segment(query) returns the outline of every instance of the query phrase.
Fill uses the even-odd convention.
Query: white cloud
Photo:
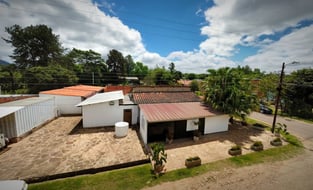
[[[269,38],[260,40],[259,37],[264,34],[274,34],[278,31],[282,31],[289,27],[295,28],[300,21],[313,18],[313,2],[306,0],[265,0],[261,1],[247,0],[214,0],[214,6],[204,10],[198,9],[196,14],[204,13],[207,24],[200,28],[201,34],[207,37],[197,49],[185,52],[179,51],[173,52],[163,58],[157,53],[147,51],[144,46],[140,32],[124,24],[119,18],[110,16],[99,9],[102,5],[115,16],[114,9],[115,5],[106,1],[102,4],[94,4],[89,0],[72,1],[68,0],[9,0],[0,0],[0,21],[1,25],[0,36],[7,38],[4,27],[18,24],[24,27],[30,25],[45,24],[52,28],[54,33],[59,34],[61,42],[65,48],[91,49],[100,53],[104,56],[112,49],[117,49],[125,55],[129,54],[133,56],[135,61],[140,61],[152,68],[157,65],[167,67],[170,62],[174,62],[177,69],[183,72],[191,72],[202,73],[211,68],[216,68],[241,64],[248,64],[253,67],[258,67],[264,70],[276,70],[283,61],[289,61],[298,60],[302,62],[312,62],[312,35],[312,26],[293,31],[276,42]],[[232,56],[238,53],[237,45],[252,46],[260,48],[256,55],[250,56],[240,64],[230,60]],[[12,52],[12,47],[0,39],[0,59],[9,60],[9,56]]]
[[[25,1],[13,0],[9,2],[11,6],[0,6],[0,18],[1,26],[11,26],[15,24],[18,24],[24,27],[26,26],[40,24],[45,24],[52,28],[54,33],[60,36],[61,43],[67,48],[92,49],[104,55],[106,55],[110,49],[116,49],[122,52],[126,55],[129,54],[136,56],[141,54],[146,51],[142,43],[141,34],[136,30],[130,28],[122,23],[118,18],[109,16],[101,11],[97,6],[89,1],[55,0],[51,1],[31,0]],[[6,56],[12,54],[7,51],[8,48],[12,53],[12,48],[1,39],[0,45],[7,48],[1,48],[0,53],[0,58],[6,60],[10,59]],[[3,28],[2,27],[0,34],[1,36],[8,37]]]
[[[260,68],[261,70],[272,71],[279,71],[283,62],[290,63],[296,61],[300,62],[297,68],[300,67],[304,67],[313,66],[313,40],[312,36],[313,30],[313,26],[309,26],[298,30],[290,34],[285,36],[278,41],[266,46],[260,50],[258,54],[249,57],[244,60],[243,63],[249,65],[253,68]],[[294,69],[296,65],[291,65],[286,67],[286,71]]]

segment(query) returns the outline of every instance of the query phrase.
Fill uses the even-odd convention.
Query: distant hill
[[[8,62],[0,59],[0,65],[7,65],[11,63]]]

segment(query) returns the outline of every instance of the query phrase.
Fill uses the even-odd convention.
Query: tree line
[[[105,61],[101,54],[92,50],[68,49],[63,48],[58,36],[53,33],[52,29],[45,25],[28,26],[24,28],[18,25],[14,25],[4,29],[9,34],[8,38],[1,38],[6,42],[13,46],[13,52],[11,56],[15,64],[4,65],[0,65],[0,84],[2,92],[11,93],[38,93],[39,91],[53,89],[78,84],[98,85],[103,86],[109,84],[127,84],[125,77],[130,76],[136,77],[146,85],[177,85],[178,79],[184,79],[193,80],[191,84],[191,89],[204,97],[205,101],[216,109],[234,116],[243,117],[251,111],[257,109],[259,102],[267,102],[271,104],[275,98],[277,90],[278,79],[278,75],[273,73],[266,74],[258,69],[253,70],[248,66],[233,68],[222,68],[215,70],[209,69],[206,74],[183,73],[177,70],[174,63],[170,63],[168,68],[162,67],[149,68],[141,62],[134,62],[131,55],[124,56],[122,53],[115,49],[110,50]],[[285,76],[280,107],[283,113],[308,118],[312,118],[313,98],[313,69],[301,69]]]

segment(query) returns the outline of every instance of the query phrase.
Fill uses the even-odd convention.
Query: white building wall
[[[138,109],[139,109],[137,105],[121,105],[120,107],[122,110],[122,114],[124,113],[124,109],[131,109],[132,111],[132,123],[130,124],[134,125],[138,123]]]
[[[43,94],[39,94],[40,97],[55,97],[55,103],[57,107],[59,113],[57,114],[62,115],[81,114],[82,114],[82,108],[80,107],[76,107],[76,105],[80,103],[82,101],[82,97],[78,96],[67,96],[59,95]]]
[[[124,121],[123,120],[123,109],[120,108],[118,100],[114,100],[114,105],[109,105],[109,102],[105,102],[97,104],[88,105],[82,106],[83,114],[83,127],[86,128],[91,127],[110,126],[114,126],[116,122]]]
[[[14,137],[18,137],[38,126],[44,123],[49,120],[54,119],[52,118],[56,117],[55,112],[54,100],[52,97],[51,99],[37,103],[25,106],[23,109],[18,110],[15,114],[15,118],[16,136]]]
[[[17,137],[16,127],[14,126],[16,126],[15,121],[15,114],[13,113],[10,114],[4,117],[0,118],[0,133],[6,134],[4,135],[9,138]]]
[[[218,115],[220,116],[206,117],[205,119],[205,123],[204,134],[214,133],[219,132],[228,131],[228,124],[229,116],[227,115]]]
[[[140,114],[140,134],[145,145],[146,143],[147,145],[147,140],[148,128],[148,124],[145,118],[143,113],[141,111]]]

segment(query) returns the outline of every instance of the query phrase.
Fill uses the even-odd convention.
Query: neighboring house
[[[194,93],[190,91],[190,88],[182,87],[134,87],[132,96],[134,103],[139,105],[140,125],[140,134],[145,144],[150,142],[164,140],[167,138],[175,139],[188,137],[192,137],[196,130],[202,134],[206,134],[225,131],[228,131],[228,115],[218,113],[201,103],[201,100]]]
[[[82,114],[82,111],[80,107],[76,107],[76,105],[88,98],[96,94],[104,91],[104,88],[102,87],[83,85],[78,85],[76,86],[72,86],[59,89],[50,90],[46,91],[41,91],[39,94],[40,97],[55,97],[55,102],[56,106],[58,109],[58,115],[71,115]]]
[[[94,127],[109,126],[114,126],[116,122],[125,121],[131,125],[133,124],[137,124],[138,112],[138,106],[129,100],[128,94],[124,96],[123,91],[119,90],[120,91],[104,92],[106,93],[97,94],[89,98],[82,102],[77,105],[78,107],[82,107],[83,125],[84,128]]]
[[[13,142],[18,141],[20,137],[22,137],[32,130],[32,129],[41,125],[48,121],[53,120],[56,116],[56,111],[55,102],[53,97],[34,97],[5,103],[0,104],[0,133],[2,133],[7,137]]]

